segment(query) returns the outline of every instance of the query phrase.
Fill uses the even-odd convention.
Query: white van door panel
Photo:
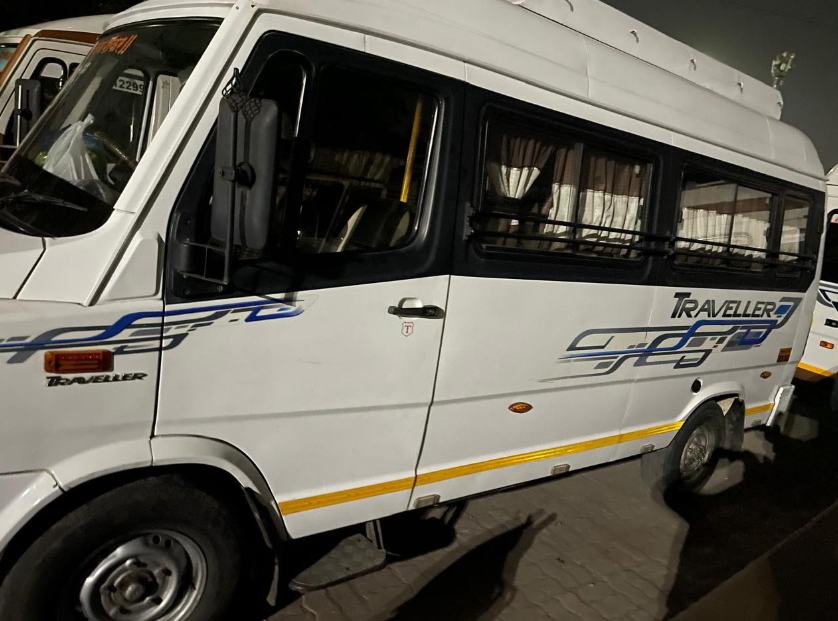
[[[412,280],[301,292],[285,303],[282,295],[259,299],[236,299],[213,304],[167,306],[164,334],[168,337],[182,336],[182,344],[164,351],[157,435],[181,434],[221,438],[243,450],[261,468],[276,496],[290,533],[299,536],[401,511],[407,507],[432,393],[443,326],[442,319],[403,319],[388,313],[389,307],[408,297],[420,298],[425,304],[446,308],[447,275]]]
[[[630,338],[620,333],[646,329],[650,307],[648,291],[640,287],[529,280],[453,277],[436,391],[418,473],[414,499],[435,494],[446,500],[548,476],[556,466],[568,465],[573,469],[611,460],[636,371],[631,365],[614,364],[612,360],[591,362],[576,356],[604,346],[624,347]],[[517,413],[509,409],[518,402],[533,406],[529,411]],[[590,332],[606,328],[608,333]]]

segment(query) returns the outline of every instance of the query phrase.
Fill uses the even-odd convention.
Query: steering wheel
[[[132,171],[136,168],[138,164],[137,160],[125,152],[110,138],[100,130],[96,130],[92,134],[110,153],[114,155],[127,165]]]

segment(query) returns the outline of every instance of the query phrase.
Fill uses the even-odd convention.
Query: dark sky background
[[[833,9],[836,0],[681,0],[603,0],[608,4],[697,49],[770,84],[770,61],[781,51],[797,52],[797,65],[785,82],[783,89],[785,99],[784,120],[806,132],[816,144],[826,170],[838,162],[838,114],[834,111],[838,102],[838,15]],[[0,30],[67,16],[120,11],[136,2],[131,0],[0,0]]]

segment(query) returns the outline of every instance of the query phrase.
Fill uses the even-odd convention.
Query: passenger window
[[[403,247],[410,242],[415,231],[426,178],[437,108],[433,98],[417,89],[364,74],[331,67],[323,71],[318,85],[317,102],[298,227],[297,248],[300,252],[321,254],[357,251],[369,252]]]
[[[783,221],[780,244],[780,252],[790,254],[780,254],[780,261],[790,262],[798,260],[805,251],[806,235],[811,204],[809,200],[800,197],[786,196],[784,202]]]
[[[683,176],[680,200],[680,219],[676,244],[676,261],[680,263],[714,266],[725,265],[758,271],[763,269],[768,258],[771,211],[775,195],[724,178],[714,174],[688,170]]]
[[[547,251],[570,252],[628,258],[638,258],[651,163],[588,146],[581,142],[509,124],[491,121],[487,129],[483,193],[475,224],[476,237],[487,247]]]

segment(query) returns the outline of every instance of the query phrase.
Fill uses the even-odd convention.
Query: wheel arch
[[[181,474],[228,502],[235,503],[238,509],[250,515],[266,545],[274,549],[288,537],[282,517],[267,482],[257,467],[241,451],[224,442],[207,438],[188,436],[161,436],[145,442],[146,447],[151,447],[152,459],[146,464],[128,463],[121,469],[110,463],[96,473],[61,481],[61,492],[44,499],[37,511],[31,512],[5,538],[7,542],[0,550],[0,583],[23,551],[39,536],[64,515],[108,490],[138,479],[150,478],[164,474]]]

